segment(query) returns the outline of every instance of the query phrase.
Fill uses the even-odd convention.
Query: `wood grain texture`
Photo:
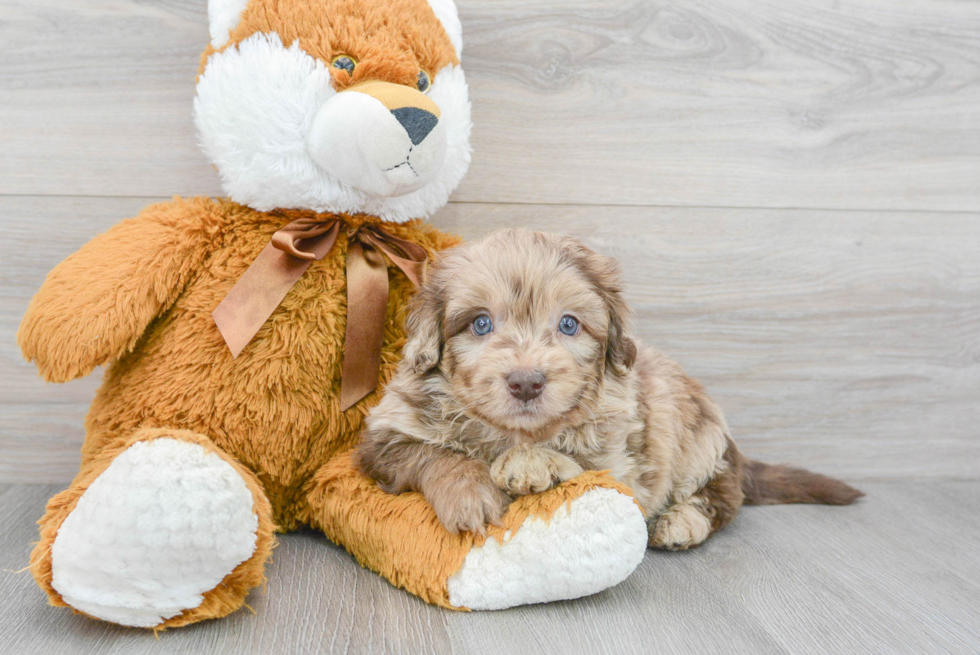
[[[813,653],[968,654],[980,649],[980,615],[975,600],[980,590],[975,544],[980,536],[974,517],[980,503],[980,482],[915,481],[866,484],[867,498],[850,508],[788,507],[746,508],[732,525],[698,550],[679,554],[650,551],[635,573],[621,585],[589,598],[498,612],[452,613],[422,603],[360,567],[345,552],[313,532],[284,535],[268,571],[268,587],[248,597],[255,614],[242,610],[224,619],[154,635],[96,622],[47,605],[28,573],[9,573],[25,566],[37,519],[55,485],[0,485],[0,617],[0,651],[19,654],[223,653],[499,653],[532,652],[590,653]]]
[[[769,461],[789,461],[851,479],[906,477],[977,478],[980,444],[980,223],[973,215],[897,213],[452,204],[433,219],[437,226],[470,239],[502,226],[527,225],[576,235],[600,252],[619,258],[625,271],[628,299],[638,313],[637,329],[644,340],[670,354],[704,382],[726,412],[735,437],[749,456]],[[76,472],[84,415],[98,383],[98,375],[66,385],[45,385],[17,351],[14,335],[27,304],[49,269],[97,233],[135,212],[152,199],[22,198],[0,198],[0,215],[25,217],[3,227],[0,257],[0,482],[67,482]],[[38,231],[46,234],[44,248],[37,248]]]
[[[474,163],[456,198],[461,201],[596,204],[980,210],[980,4],[953,0],[710,0],[540,0],[460,0],[466,43],[464,57],[474,105]],[[207,39],[205,0],[89,0],[2,0],[0,8],[0,140],[0,193],[159,196],[220,193],[218,178],[196,148],[190,109],[198,57]]]
[[[464,185],[457,196],[460,200],[603,204],[976,210],[980,206],[977,182],[980,158],[980,5],[954,1],[818,0],[684,0],[670,3],[647,0],[554,0],[531,3],[517,1],[463,4],[462,17],[468,40],[466,64],[473,77],[476,130],[474,163],[469,183],[500,182],[501,190],[489,198],[484,188]]]
[[[929,498],[939,495],[977,499],[980,491],[976,482],[933,484],[902,482],[863,485],[868,494],[856,507],[846,509],[810,506],[770,508],[767,512],[749,508],[737,519],[739,536],[726,535],[726,539],[701,553],[703,563],[766,624],[777,641],[793,653],[975,653],[980,647],[980,568],[964,565],[963,551],[976,550],[969,545],[975,524],[969,526],[971,510],[958,502],[935,503]],[[943,525],[956,525],[956,533],[948,529],[943,540],[935,530]]]
[[[649,550],[644,560],[632,576],[618,586],[593,596],[573,601],[521,607],[501,612],[482,612],[448,618],[448,628],[454,645],[459,644],[463,653],[491,652],[506,655],[517,653],[607,653],[645,655],[652,653],[715,653],[790,654],[769,632],[764,622],[748,613],[738,597],[732,594],[690,553],[680,555]]]

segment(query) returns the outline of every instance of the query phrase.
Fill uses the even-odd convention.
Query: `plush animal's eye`
[[[339,55],[332,60],[331,65],[335,68],[347,71],[347,73],[352,75],[356,65],[356,61],[348,55]]]
[[[493,330],[493,324],[491,318],[486,315],[480,315],[473,320],[472,325],[473,332],[478,336],[482,336],[487,334]]]
[[[420,71],[417,78],[417,86],[418,90],[424,93],[427,92],[430,86],[431,82],[429,75],[424,71]]]
[[[560,332],[569,336],[573,336],[578,333],[580,324],[578,320],[569,315],[565,315],[560,319],[558,328]]]

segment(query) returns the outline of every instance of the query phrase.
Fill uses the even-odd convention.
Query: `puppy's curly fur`
[[[380,404],[372,410],[359,451],[360,466],[389,492],[422,491],[449,531],[481,530],[501,517],[511,496],[541,492],[586,470],[606,470],[632,488],[648,520],[650,546],[671,549],[693,548],[730,522],[744,502],[760,504],[798,502],[849,504],[863,494],[841,482],[802,470],[746,461],[732,441],[721,410],[680,366],[653,349],[641,347],[630,331],[631,313],[621,295],[621,279],[618,264],[568,237],[517,229],[501,231],[445,252],[413,303],[403,361]]]

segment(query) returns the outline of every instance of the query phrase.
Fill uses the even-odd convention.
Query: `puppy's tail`
[[[745,495],[744,503],[752,505],[766,505],[796,503],[838,505],[849,505],[866,494],[841,481],[802,469],[781,465],[772,465],[746,459],[743,463],[742,489]]]

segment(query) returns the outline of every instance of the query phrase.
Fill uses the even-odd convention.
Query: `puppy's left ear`
[[[566,238],[564,244],[575,256],[583,273],[605,301],[609,316],[609,323],[606,344],[606,363],[618,372],[624,373],[631,369],[637,356],[637,347],[635,342],[629,335],[633,316],[632,312],[622,296],[622,279],[621,268],[616,260],[597,254],[577,240]]]
[[[628,334],[628,327],[632,320],[632,312],[623,299],[619,290],[608,292],[606,299],[610,320],[607,341],[607,363],[617,369],[622,374],[632,368],[637,356],[637,347],[635,342]]]
[[[406,322],[407,335],[408,339],[403,350],[403,360],[415,374],[422,375],[434,368],[439,363],[443,341],[443,329],[444,303],[434,281],[428,279],[412,301],[410,314]]]

